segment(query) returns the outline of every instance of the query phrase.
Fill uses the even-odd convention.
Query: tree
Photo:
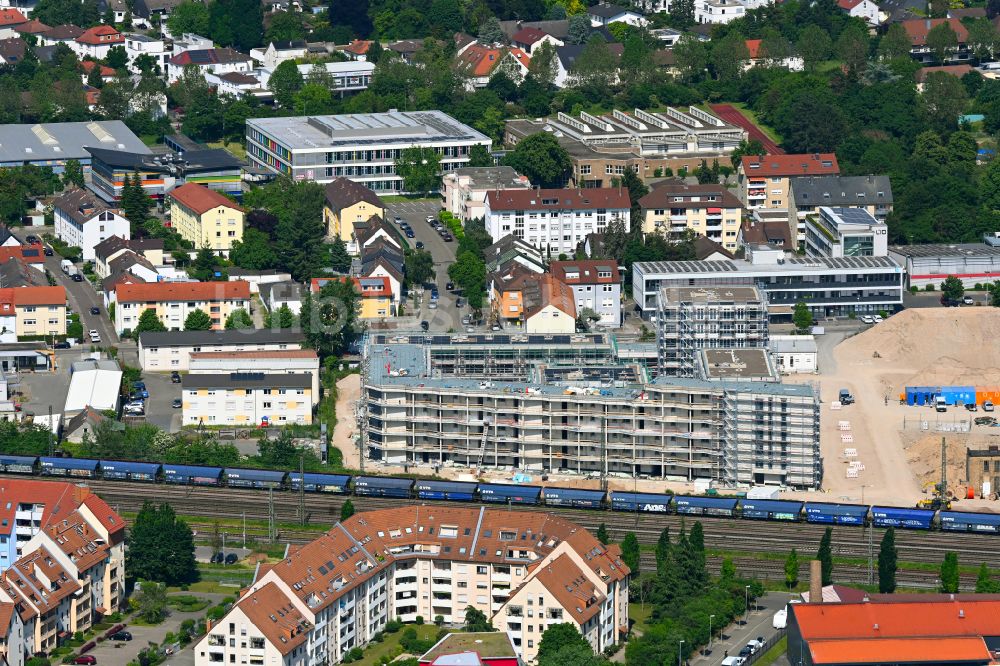
[[[607,545],[610,540],[606,526],[604,522],[599,524],[596,534],[596,537],[603,545]]]
[[[879,593],[891,593],[895,592],[896,586],[896,575],[898,554],[895,544],[895,536],[893,527],[889,527],[884,534],[881,542],[878,557]]]
[[[216,0],[209,5],[209,32],[213,40],[223,46],[230,46],[244,53],[261,44],[263,36],[263,5],[257,0]]]
[[[350,499],[346,499],[341,506],[340,517],[341,522],[345,521],[349,518],[354,515],[355,511],[354,505]]]
[[[947,22],[942,22],[935,26],[929,30],[925,39],[926,45],[934,55],[936,64],[944,64],[950,54],[957,49],[959,41],[956,33]]]
[[[577,14],[570,17],[568,21],[566,44],[571,45],[582,45],[586,43],[591,35],[592,29],[589,18],[586,14]]]
[[[867,61],[869,38],[864,28],[857,24],[853,23],[840,34],[837,43],[837,54],[851,75],[857,76],[863,71]]]
[[[287,304],[282,304],[278,309],[268,313],[265,319],[265,327],[283,329],[292,328],[295,323],[295,316]]]
[[[225,322],[225,329],[230,330],[253,329],[254,325],[253,319],[246,309],[242,308],[237,308],[230,313]]]
[[[176,7],[172,9],[167,19],[167,28],[174,37],[179,39],[185,33],[192,33],[204,36],[208,35],[210,17],[207,3],[189,0],[181,3]]]
[[[166,618],[167,612],[167,603],[166,586],[150,581],[142,581],[140,590],[131,599],[131,604],[143,621],[152,624],[158,624]]]
[[[117,45],[110,48],[105,58],[105,64],[109,67],[116,70],[122,70],[126,68],[128,64],[128,56],[124,46]],[[99,69],[99,65],[95,65],[95,69]]]
[[[884,60],[910,59],[911,42],[904,28],[898,23],[892,23],[880,41],[878,47],[878,53]]]
[[[968,94],[961,80],[952,75],[941,72],[931,72],[925,76],[923,93],[920,98],[922,110],[930,122],[943,129],[949,129],[955,126],[959,117],[964,111],[968,103]]]
[[[230,251],[229,259],[235,266],[252,270],[263,270],[273,267],[276,262],[276,258],[271,239],[269,235],[253,227],[246,227],[241,240],[233,242]]]
[[[410,285],[419,285],[433,280],[435,276],[433,256],[425,250],[413,250],[406,253],[404,261],[406,276]]]
[[[655,67],[651,56],[652,52],[648,45],[641,35],[634,34],[625,41],[621,58],[618,64],[618,69],[620,70],[622,83],[629,86],[638,84],[647,80],[654,74]]]
[[[635,220],[642,220],[642,211],[639,201],[649,193],[649,188],[645,185],[634,167],[628,166],[624,171],[621,179],[617,181],[616,185],[623,187],[628,190],[631,208],[630,213],[630,219]]]
[[[308,347],[315,349],[320,356],[341,355],[356,338],[355,324],[359,294],[350,280],[335,280],[330,281],[321,288],[319,294],[306,294],[303,299],[299,317],[301,327]]]
[[[567,152],[553,135],[544,131],[524,137],[504,158],[503,163],[514,168],[517,172],[527,177],[532,184],[543,188],[562,187],[573,165]]]
[[[295,102],[295,95],[303,88],[304,82],[295,60],[287,60],[282,62],[275,68],[268,81],[268,87],[274,95],[276,102],[284,108],[291,109]],[[281,12],[290,14],[292,12]]]
[[[740,75],[744,63],[748,61],[750,56],[749,51],[742,36],[736,31],[731,31],[728,35],[714,43],[711,49],[711,63],[718,79],[725,81],[734,80]]]
[[[131,179],[126,173],[123,183],[120,205],[125,217],[134,225],[142,225],[148,217],[152,206],[152,202],[142,187],[140,176],[136,173]]]
[[[996,26],[989,20],[985,18],[972,20],[966,25],[968,36],[966,41],[969,48],[974,57],[979,60],[987,60],[991,58],[996,50],[1000,39]]]
[[[671,554],[670,528],[667,526],[661,531],[656,545],[655,554],[657,565],[657,572],[662,575],[664,568],[667,564]]]
[[[606,89],[614,83],[619,62],[611,51],[608,44],[601,35],[593,35],[587,42],[582,51],[570,67],[570,74],[576,86],[581,87],[588,87],[600,90]]]
[[[324,253],[315,251],[321,246],[327,231],[322,212],[325,201],[323,186],[311,181],[293,181],[288,178],[280,178],[267,186],[247,192],[243,200],[249,208],[267,210],[278,219],[273,232],[274,267],[288,270],[295,281],[303,281],[322,274],[324,266]]]
[[[818,64],[828,59],[832,49],[832,41],[827,31],[817,25],[808,25],[800,31],[796,49],[798,53],[803,59],[805,67],[810,71],[814,71]]]
[[[528,68],[528,76],[530,76],[536,81],[546,87],[551,86],[554,82],[558,70],[557,55],[555,48],[549,41],[545,41],[533,50]]]
[[[104,82],[101,71],[101,67],[95,64],[88,73],[86,83],[93,88],[100,89],[104,87]]]
[[[686,31],[695,24],[695,5],[694,0],[674,0],[670,5],[668,16],[669,25],[677,30]]]
[[[202,331],[211,330],[212,326],[212,319],[207,313],[200,309],[195,309],[189,313],[185,320],[185,331]]]
[[[566,647],[582,643],[589,646],[574,624],[566,622],[562,623],[551,624],[545,630],[539,643],[537,657],[538,661],[549,659]]]
[[[481,144],[474,144],[469,151],[469,167],[491,167],[495,164],[492,156],[485,146]]]
[[[337,0],[328,4],[328,17],[331,25],[345,25],[357,37],[364,39],[371,35],[373,27],[369,11],[370,11],[369,0]]]
[[[677,67],[686,79],[698,79],[704,75],[709,63],[709,52],[707,44],[691,34],[685,34],[676,42],[673,51]]]
[[[85,187],[85,183],[83,169],[81,163],[76,159],[67,160],[62,178],[63,182],[66,186],[72,185],[79,188]]]
[[[137,515],[127,535],[126,568],[130,576],[139,580],[160,582],[170,586],[197,581],[197,570],[194,553],[193,535],[186,522],[178,518],[169,504],[163,504],[158,507],[146,500]]]
[[[272,14],[265,35],[265,42],[269,43],[271,42],[301,40],[306,36],[306,31],[301,17],[301,13],[296,11],[279,11]]]
[[[767,27],[762,32],[761,39],[761,43],[759,48],[758,57],[764,61],[766,66],[771,67],[783,66],[784,62],[791,54],[791,46],[786,38],[776,29],[772,27]]]
[[[75,0],[40,0],[35,6],[31,13],[31,18],[51,26],[70,24],[86,27],[90,27],[97,24],[100,19],[100,13],[97,4],[94,0],[86,0],[82,2]]]
[[[492,16],[480,25],[478,35],[478,41],[483,44],[505,44],[507,40],[506,36],[502,29],[500,22],[495,16]]]
[[[940,569],[940,592],[945,593],[955,593],[959,592],[959,571],[958,558],[955,552],[946,553]]]
[[[787,556],[785,563],[785,581],[789,591],[798,585],[799,565],[797,551],[794,547]]]
[[[342,239],[336,238],[329,246],[329,263],[331,270],[337,273],[348,273],[352,262],[352,257],[347,253],[346,245]]]
[[[465,622],[463,630],[467,632],[491,632],[495,630],[486,615],[480,610],[472,606],[468,606],[465,611]]]
[[[441,155],[431,148],[416,146],[409,148],[403,149],[395,163],[396,172],[403,180],[404,190],[413,193],[423,193],[437,190],[440,184],[440,165]]]
[[[999,587],[996,582],[992,580],[991,573],[987,563],[983,561],[978,572],[975,590],[976,594],[987,594],[996,593]]]
[[[621,545],[622,553],[622,560],[631,570],[634,575],[638,575],[640,564],[640,547],[636,535],[632,532],[628,532],[623,540]]]
[[[798,331],[807,331],[813,326],[813,315],[807,304],[804,301],[800,301],[795,304],[793,311],[793,323]]]
[[[165,326],[157,314],[156,310],[150,308],[145,310],[140,316],[136,326],[132,331],[132,337],[137,338],[140,333],[147,332],[163,332],[167,330]]]
[[[949,275],[941,284],[940,290],[944,298],[954,301],[960,301],[964,295],[964,285],[961,279],[953,275]]]
[[[783,145],[796,152],[807,153],[831,151],[840,144],[847,129],[847,123],[841,110],[827,92],[814,92],[800,95],[791,103],[786,121],[781,127],[785,140]],[[823,118],[825,122],[815,123],[814,118]]]
[[[313,115],[331,112],[334,102],[331,90],[327,84],[315,83],[306,83],[295,95],[293,106],[296,115]]]
[[[832,547],[832,528],[827,527],[820,542],[816,558],[821,562],[822,572],[822,586],[832,585],[832,570],[833,566]]]

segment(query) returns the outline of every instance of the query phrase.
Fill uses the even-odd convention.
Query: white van
[[[731,656],[727,657],[722,661],[721,666],[742,666],[745,662],[745,658],[737,656]]]

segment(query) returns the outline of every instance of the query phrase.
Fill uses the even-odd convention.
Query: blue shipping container
[[[749,500],[745,499],[740,501],[741,513],[744,518],[772,520],[799,521],[801,517],[803,502],[797,501],[769,500]]]
[[[1000,515],[994,514],[944,511],[940,511],[941,530],[956,531],[987,532],[992,533],[1000,532]]]
[[[204,485],[219,485],[219,479],[222,473],[222,468],[196,466],[165,464],[163,468],[164,479],[165,483]]]
[[[347,475],[333,475],[313,473],[305,473],[304,477],[305,483],[304,491],[309,492],[345,493],[351,477]],[[290,473],[289,477],[290,481],[290,486],[292,490],[299,490],[302,482],[302,476],[298,473]]]
[[[285,472],[265,470],[247,469],[239,469],[227,468],[225,471],[225,477],[229,486],[234,487],[275,488],[279,488],[284,480]]]
[[[103,478],[108,479],[129,479],[135,481],[144,481],[151,482],[155,481],[160,468],[160,463],[125,462],[119,461],[101,461],[101,469]]]
[[[419,499],[466,501],[472,501],[477,486],[475,482],[422,481],[421,481],[417,481],[415,488]]]
[[[673,496],[664,494],[638,493],[611,491],[611,510],[663,513],[669,512]]]
[[[933,404],[935,397],[940,393],[940,387],[917,386],[905,387],[906,399],[908,406],[921,406]]]
[[[872,521],[875,526],[884,527],[896,527],[912,529],[930,529],[934,511],[892,507],[882,507],[874,506],[872,510]]]
[[[479,484],[480,499],[484,502],[507,504],[528,504],[533,505],[538,504],[542,488],[538,486],[525,486],[502,484]]]
[[[43,475],[62,476],[68,476],[90,478],[96,477],[99,461],[88,459],[60,458],[40,457],[41,471]]]
[[[689,496],[676,496],[674,499],[678,514],[729,516],[733,515],[737,500],[730,498],[696,497]]]
[[[808,502],[806,506],[806,522],[817,523],[843,524],[854,525],[863,525],[869,510],[867,506],[818,503]]]
[[[32,474],[34,471],[34,466],[38,459],[37,457],[33,456],[0,455],[0,470],[7,472],[15,473]]]
[[[955,405],[974,404],[976,401],[976,392],[975,387],[969,386],[943,386],[940,394],[948,405]]]
[[[368,495],[389,497],[406,498],[410,497],[411,489],[414,483],[412,479],[404,479],[388,477],[355,477],[354,484],[356,495]]]

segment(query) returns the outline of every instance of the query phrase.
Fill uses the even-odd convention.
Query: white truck
[[[73,264],[70,260],[66,259],[62,259],[60,263],[60,267],[63,272],[68,275],[72,275],[70,271],[75,268]]]

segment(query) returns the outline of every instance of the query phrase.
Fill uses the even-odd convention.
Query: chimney
[[[959,612],[959,617],[960,619],[964,619],[965,618],[964,609],[960,609]]]
[[[810,603],[823,603],[822,584],[822,565],[821,561],[817,559],[810,560],[810,570],[809,599]]]

